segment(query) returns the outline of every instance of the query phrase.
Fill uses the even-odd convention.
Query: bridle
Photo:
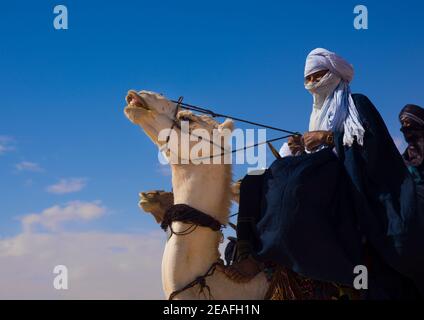
[[[269,129],[289,134],[282,136],[253,144],[251,145],[236,149],[226,152],[227,150],[220,145],[218,145],[213,141],[200,137],[192,133],[189,135],[205,140],[211,144],[216,145],[223,151],[221,153],[208,156],[200,157],[192,160],[200,161],[209,159],[210,160],[216,157],[220,157],[224,156],[228,154],[232,154],[236,153],[240,151],[244,151],[250,148],[256,147],[263,144],[267,144],[270,148],[273,154],[279,159],[278,153],[272,145],[271,142],[282,140],[291,136],[301,136],[301,133],[287,130],[263,124],[239,118],[224,114],[216,113],[212,110],[189,104],[183,102],[183,98],[181,95],[178,100],[170,100],[171,102],[176,103],[176,106],[168,136],[166,137],[165,144],[159,149],[164,150],[169,150],[169,142],[172,132],[175,127],[181,131],[181,127],[177,121],[177,115],[180,108],[183,109],[195,111],[209,115],[214,118],[221,117],[229,118],[237,121],[258,126]]]
[[[178,112],[180,106],[183,100],[183,97],[181,96],[176,103],[176,106],[172,120],[172,124],[169,131],[170,132],[166,139],[166,147],[168,150],[168,144],[170,139],[171,133],[175,126],[176,126],[181,130],[180,126],[179,125],[176,120],[176,119]]]
[[[173,117],[171,121],[172,122],[171,127],[170,127],[168,136],[166,138],[164,146],[160,147],[161,151],[165,149],[169,151],[169,141],[173,130],[176,128],[182,131],[182,129],[180,125],[177,121],[177,116],[179,109],[179,108],[186,109],[186,108],[182,106],[182,102],[183,98],[182,96],[175,102],[176,106]],[[204,140],[212,145],[218,146],[222,151],[222,153],[218,155],[214,155],[192,159],[198,161],[203,160],[209,158],[211,159],[215,157],[225,155],[225,148],[220,145],[217,144],[213,141],[207,139],[203,139],[203,137],[201,137],[193,133],[189,132],[190,135]]]

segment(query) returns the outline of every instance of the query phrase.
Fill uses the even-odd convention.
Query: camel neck
[[[186,204],[211,216],[223,224],[227,224],[231,195],[230,187],[231,181],[231,166],[223,165],[172,165],[172,178],[174,197],[174,204]],[[172,235],[166,245],[163,263],[163,276],[164,290],[168,294],[183,287],[199,276],[204,274],[220,256],[218,249],[221,234],[206,227],[198,227],[188,235]],[[185,231],[191,225],[181,222],[173,222],[172,227],[175,232]]]
[[[215,218],[223,224],[227,223],[231,199],[231,167],[228,165],[212,165],[176,165],[172,166],[172,179],[174,195],[174,204],[186,204]]]
[[[172,235],[168,241],[165,248],[163,266],[163,278],[165,292],[168,296],[174,291],[180,289],[198,277],[206,273],[212,264],[217,261],[220,255],[218,249],[221,234],[204,227],[197,227],[194,231],[186,235]],[[174,231],[179,232],[187,229],[190,225],[175,221],[172,225]]]

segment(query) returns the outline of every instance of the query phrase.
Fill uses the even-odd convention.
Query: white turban
[[[311,114],[309,131],[322,130],[337,132],[344,132],[343,137],[343,144],[351,147],[355,140],[362,146],[365,132],[351,94],[349,83],[353,78],[354,72],[352,65],[336,54],[325,49],[317,48],[310,52],[306,59],[305,68],[305,77],[322,70],[329,70],[329,72],[316,83],[311,83],[305,82],[305,88],[311,92],[314,96],[314,106]],[[315,102],[322,101],[319,105]]]
[[[351,64],[338,55],[332,52],[322,48],[318,48],[311,51],[307,57],[306,60],[304,75],[305,77],[310,75],[316,72],[324,70],[330,70],[330,71],[349,83],[353,78],[354,74],[354,70]]]

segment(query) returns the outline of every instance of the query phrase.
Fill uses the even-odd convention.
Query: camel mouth
[[[146,104],[143,99],[136,91],[132,90],[130,90],[127,95],[126,97],[127,107],[132,108],[140,108],[149,111],[151,110]]]
[[[152,204],[156,202],[157,201],[151,200],[153,199],[148,199],[142,198],[139,202],[139,204]]]
[[[138,203],[138,206],[144,210],[144,211],[148,210],[147,211],[153,208],[154,207],[154,203],[151,203],[153,202],[145,199],[141,199]]]
[[[158,202],[154,194],[146,193],[140,193],[139,195],[140,199],[139,204],[150,204]]]

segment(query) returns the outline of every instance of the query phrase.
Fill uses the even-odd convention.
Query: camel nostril
[[[127,105],[128,104],[130,104],[133,100],[134,99],[132,94],[128,94],[126,98]]]

